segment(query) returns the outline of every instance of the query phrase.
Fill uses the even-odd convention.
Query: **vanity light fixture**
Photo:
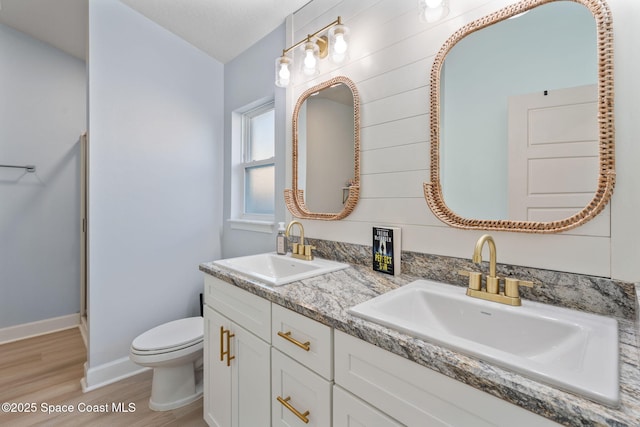
[[[448,0],[418,0],[419,14],[421,20],[428,23],[432,23],[444,18],[448,15],[449,11],[449,7]]]
[[[319,66],[320,60],[329,56],[333,63],[339,64],[345,61],[348,57],[348,53],[350,30],[343,24],[339,15],[336,20],[302,40],[295,44],[283,50],[282,55],[275,60],[275,84],[279,87],[287,87],[291,82],[293,59],[286,55],[296,48],[302,46],[303,52],[303,58],[301,66],[302,73],[307,76],[313,76],[319,74]],[[320,35],[326,31],[327,35]]]

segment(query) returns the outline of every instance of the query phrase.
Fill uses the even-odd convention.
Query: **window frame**
[[[275,145],[275,99],[270,99],[257,102],[232,113],[232,148],[231,205],[231,216],[229,220],[231,228],[272,233],[275,222],[275,174],[276,170]],[[273,166],[274,174],[274,196],[273,213],[248,213],[246,206],[247,197],[246,188],[246,182],[247,170],[264,166]],[[251,120],[270,111],[274,111],[274,128],[273,155],[269,158],[254,160],[250,159],[251,137]]]

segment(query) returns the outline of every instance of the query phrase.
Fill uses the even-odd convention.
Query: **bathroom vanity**
[[[540,383],[510,371],[428,342],[350,315],[349,308],[415,280],[411,275],[390,276],[373,273],[368,267],[353,265],[346,269],[274,287],[224,269],[213,263],[204,263],[199,268],[205,273],[205,419],[210,426],[250,425],[281,426],[301,425],[339,427],[358,423],[369,426],[427,425],[570,425],[640,425],[640,388],[635,327],[631,321],[620,320],[621,406],[612,408]],[[253,347],[245,342],[250,339],[256,342]],[[251,421],[238,417],[253,416]]]

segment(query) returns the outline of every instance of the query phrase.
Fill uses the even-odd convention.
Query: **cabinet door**
[[[205,421],[212,427],[254,427],[269,426],[271,405],[270,398],[270,345],[209,307],[204,306],[206,341],[204,355],[204,411]]]
[[[333,393],[333,427],[403,427],[403,425],[394,420],[351,394],[338,386],[334,386]]]
[[[232,373],[227,364],[223,348],[226,344],[226,335],[225,331],[229,331],[232,323],[226,318],[205,305],[204,310],[205,327],[204,363],[204,419],[210,427],[231,427],[231,388]]]
[[[326,380],[320,376],[274,348],[272,348],[272,422],[272,427],[331,427],[331,390],[332,382]]]
[[[270,378],[270,345],[246,330],[232,323],[232,332],[234,336],[231,342],[231,358],[232,384],[230,394],[232,398],[232,427],[253,427],[270,426],[271,410],[270,393],[271,389]]]

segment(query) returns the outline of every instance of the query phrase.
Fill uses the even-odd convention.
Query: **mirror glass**
[[[595,216],[607,203],[613,183],[613,133],[608,135],[610,124],[598,120],[604,115],[612,115],[612,76],[602,77],[604,64],[612,62],[612,51],[599,48],[611,43],[610,13],[602,1],[596,6],[580,1],[555,1],[533,0],[522,2],[469,24],[451,37],[440,51],[432,69],[431,118],[431,183],[425,184],[425,197],[438,217],[451,225],[467,228],[500,229],[543,232],[559,231],[553,223],[563,222],[563,227],[577,225],[573,219]],[[523,228],[513,222],[527,222]]]
[[[354,175],[354,146],[353,95],[350,89],[343,82],[311,94],[303,103],[298,113],[298,184],[300,189],[304,190],[306,206],[313,212],[338,212],[342,210],[345,201],[344,192],[353,181]]]
[[[586,206],[596,190],[598,173],[597,83],[596,23],[589,10],[582,5],[567,1],[559,1],[534,8],[523,15],[502,21],[466,37],[456,44],[446,56],[441,74],[441,181],[445,203],[459,215],[471,218],[548,221],[569,217]]]
[[[299,97],[294,113],[293,160],[294,183],[292,195],[295,195],[295,206],[287,205],[295,216],[322,219],[339,219],[349,214],[355,205],[359,192],[359,109],[357,92],[353,83],[345,77],[338,77],[311,88]]]

